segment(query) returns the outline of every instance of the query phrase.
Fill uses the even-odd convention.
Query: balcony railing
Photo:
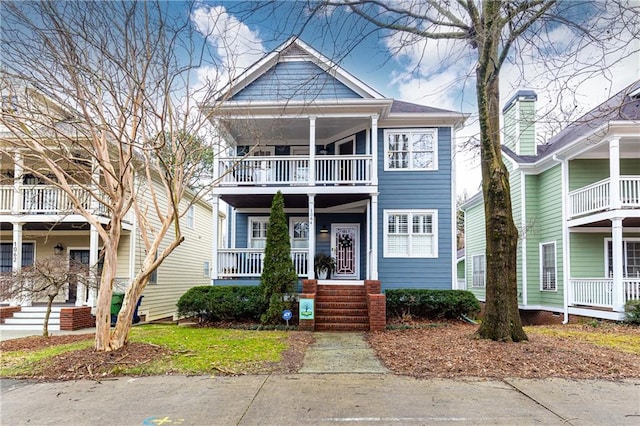
[[[333,155],[315,157],[315,176],[310,175],[310,158],[305,156],[278,156],[235,158],[218,158],[218,173],[221,178],[220,186],[281,185],[339,184],[367,185],[372,183],[371,178],[372,156],[368,155]]]
[[[612,204],[610,187],[611,183],[609,177],[585,187],[569,192],[569,216],[572,218],[597,212],[606,210],[610,208]],[[621,176],[619,181],[620,207],[640,207],[640,176]]]
[[[263,271],[264,249],[254,249],[236,248],[232,249],[226,248],[219,248],[217,257],[218,277],[223,278],[237,278],[260,277]],[[291,255],[297,275],[300,277],[304,277],[308,276],[308,249],[291,249]]]
[[[20,214],[61,214],[66,215],[75,213],[77,210],[68,194],[64,191],[52,185],[27,185],[19,186],[17,193],[14,185],[2,185],[0,188],[0,213],[7,214],[15,213]],[[90,211],[92,198],[87,189],[81,186],[72,186],[73,195],[80,201],[83,208]],[[105,205],[98,203],[96,215],[108,216],[108,211]],[[13,204],[15,195],[18,194],[18,205],[16,213],[13,210]],[[124,221],[130,221],[129,214]]]
[[[570,279],[569,294],[569,305],[580,305],[604,308],[613,308],[613,298],[614,286],[613,279],[609,278],[585,278],[583,279]],[[631,300],[640,300],[640,278],[623,278],[624,296],[624,303]]]

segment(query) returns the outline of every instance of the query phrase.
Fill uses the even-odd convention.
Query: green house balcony
[[[623,278],[621,286],[615,286],[613,278],[575,278],[569,280],[569,306],[581,306],[598,308],[613,309],[617,304],[617,298],[622,299],[622,305],[631,300],[640,300],[640,277],[635,278]]]
[[[219,185],[225,187],[273,185],[279,186],[334,185],[372,185],[372,155],[323,155],[315,156],[313,162],[309,156],[295,156],[233,157],[219,158],[214,172],[219,179]]]
[[[573,191],[569,192],[569,218],[571,219],[599,212],[623,208],[624,209],[636,209],[640,208],[640,176],[621,176],[616,180],[607,178]],[[617,188],[613,186],[617,186],[618,191],[612,191]]]

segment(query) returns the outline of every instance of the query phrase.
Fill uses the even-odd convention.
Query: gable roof
[[[518,163],[534,163],[544,158],[549,157],[563,148],[572,144],[608,123],[616,121],[640,121],[640,81],[639,79],[618,93],[594,108],[570,124],[544,144],[537,146],[538,155],[534,156],[530,155],[522,156],[516,155],[511,149],[502,146],[503,152]]]
[[[251,66],[237,78],[231,82],[223,98],[228,99],[232,98],[271,69],[281,62],[294,61],[310,61],[341,83],[361,97],[365,99],[385,99],[381,94],[354,76],[322,54],[296,37],[292,37],[283,44]],[[219,101],[224,99],[220,98]]]

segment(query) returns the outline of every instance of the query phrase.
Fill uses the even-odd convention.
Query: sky
[[[301,9],[302,3],[278,2],[275,8],[267,3],[256,3],[250,11],[245,4],[234,2],[198,2],[191,12],[191,20],[224,65],[232,67],[237,74],[283,43],[292,35],[300,35],[302,40],[387,97],[471,114],[465,127],[456,133],[457,194],[472,195],[479,190],[481,181],[477,150],[466,148],[467,142],[479,133],[475,112],[476,104],[474,69],[474,50],[467,44],[422,39],[406,47],[406,36],[388,31],[381,31],[351,13],[330,9],[312,17]],[[640,40],[631,36],[622,25],[615,29],[617,37],[607,42],[605,57],[583,37],[576,38],[567,28],[549,24],[534,43],[523,43],[512,46],[513,55],[504,63],[500,78],[501,106],[519,89],[533,89],[538,94],[537,111],[539,122],[536,129],[539,142],[543,143],[563,124],[582,115],[640,78]],[[591,16],[588,10],[571,7],[564,12]],[[203,66],[199,77],[205,79],[209,71]],[[577,54],[570,57],[563,56],[567,50],[576,50]],[[183,7],[182,3],[175,2],[173,8]]]

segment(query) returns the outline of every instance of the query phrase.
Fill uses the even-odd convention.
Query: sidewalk
[[[42,335],[42,329],[36,330],[11,330],[3,329],[0,324],[0,341],[10,340],[13,339],[32,336],[38,336]],[[61,331],[57,330],[49,331],[49,335],[57,335],[80,334],[88,334],[95,333],[96,329],[95,328],[88,328],[72,331]]]

